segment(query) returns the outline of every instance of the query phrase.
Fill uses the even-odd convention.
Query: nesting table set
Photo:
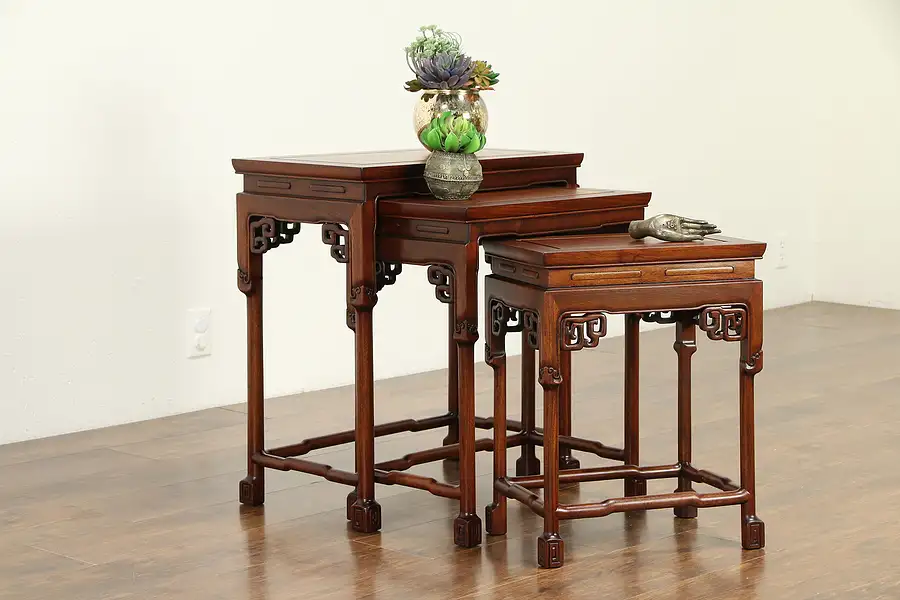
[[[427,152],[414,150],[233,160],[235,171],[243,176],[244,190],[237,195],[238,287],[247,296],[248,368],[248,476],[240,482],[240,502],[250,506],[264,503],[265,469],[302,471],[353,487],[347,499],[347,517],[355,531],[374,532],[381,528],[381,509],[375,498],[375,484],[403,485],[459,500],[460,512],[452,527],[454,543],[465,548],[481,544],[482,530],[475,497],[475,452],[494,450],[494,499],[486,511],[488,534],[506,534],[506,499],[518,499],[544,518],[544,532],[538,539],[538,564],[557,568],[564,563],[564,544],[559,535],[559,521],[631,510],[673,508],[677,517],[694,518],[697,507],[741,505],[743,548],[756,549],[764,546],[764,526],[755,511],[753,381],[762,366],[762,283],[754,278],[754,261],[761,257],[766,245],[716,236],[697,242],[675,243],[631,239],[626,233],[629,222],[642,219],[651,194],[578,188],[576,173],[583,154],[496,150],[479,153],[485,177],[479,192],[466,201],[441,201],[430,196],[422,176]],[[303,223],[322,225],[322,239],[334,260],[347,265],[347,325],[355,334],[355,429],[310,438],[288,446],[266,449],[264,439],[263,336],[263,254],[291,241]],[[374,424],[372,319],[380,290],[395,282],[404,264],[425,265],[437,299],[448,305],[449,371],[447,412],[429,418]],[[740,483],[695,467],[691,462],[691,363],[697,327],[713,340],[740,341]],[[626,315],[625,445],[622,449],[572,435],[571,352],[598,345],[610,314]],[[640,466],[638,419],[638,340],[640,320],[675,324],[678,373],[678,450],[675,464]],[[495,376],[493,417],[475,416],[474,345],[479,338],[478,272],[479,246],[483,244],[492,273],[486,279],[485,331],[487,360]],[[375,462],[375,437],[446,427],[444,446],[416,451],[399,459]],[[522,331],[522,421],[506,419],[505,333]],[[559,483],[625,479],[624,497],[591,504],[560,505]],[[355,473],[303,458],[309,451],[355,442]],[[413,466],[452,458],[459,459],[459,486],[406,472]],[[572,450],[590,453],[623,464],[582,470]],[[670,494],[647,495],[647,479],[677,478],[677,489]],[[535,424],[535,380],[541,383],[544,397],[544,428]],[[507,447],[522,447],[513,478],[507,475]],[[476,439],[476,429],[494,429],[493,439]],[[717,492],[696,493],[693,483],[710,484]],[[543,474],[534,448],[543,446]]]

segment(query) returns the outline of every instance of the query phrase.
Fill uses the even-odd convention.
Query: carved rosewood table
[[[479,239],[486,236],[530,234],[620,226],[643,216],[650,194],[575,189],[580,154],[494,150],[480,154],[485,177],[482,189],[487,190],[464,202],[440,202],[429,197],[422,176],[425,151],[415,151],[234,160],[235,170],[244,176],[244,191],[237,196],[239,287],[248,297],[248,476],[240,483],[240,502],[256,506],[264,501],[264,468],[302,471],[357,488],[348,497],[348,518],[356,531],[377,532],[381,523],[380,508],[374,497],[374,483],[405,485],[460,500],[460,515],[453,526],[455,543],[466,547],[480,544],[481,528],[475,505],[474,451],[492,449],[492,440],[475,441],[475,427],[491,428],[493,419],[477,419],[474,414],[474,344],[477,340],[477,279]],[[302,223],[322,223],[323,241],[331,246],[331,256],[347,266],[348,326],[356,333],[355,429],[266,450],[263,435],[262,256],[266,251],[291,241]],[[429,265],[428,276],[440,301],[450,304],[450,375],[447,413],[429,419],[400,421],[375,426],[373,405],[372,314],[379,290],[395,281],[404,263]],[[430,449],[376,465],[374,461],[374,437],[406,431],[418,431],[448,427],[444,448]],[[356,473],[299,458],[312,450],[355,441]],[[457,456],[461,464],[459,487],[403,472],[411,466]],[[532,448],[522,472],[536,472],[533,445],[522,435],[509,442]],[[529,429],[528,424],[508,423],[513,428]]]
[[[488,534],[506,534],[506,497],[519,500],[544,518],[544,532],[538,539],[538,564],[546,568],[563,566],[565,545],[559,534],[559,520],[603,516],[614,512],[673,507],[678,518],[696,518],[697,508],[740,504],[742,516],[742,545],[746,550],[764,547],[764,524],[756,515],[754,444],[754,377],[762,368],[762,283],[754,278],[754,261],[763,255],[765,244],[720,237],[707,237],[703,242],[667,243],[651,239],[637,241],[624,234],[547,237],[531,240],[489,241],[484,247],[493,272],[486,280],[486,299],[491,324],[486,356],[495,373],[494,400],[495,404],[494,501],[486,510]],[[581,441],[560,430],[558,413],[569,400],[570,352],[596,346],[605,333],[608,314],[626,315],[625,373],[625,447],[620,456],[608,451],[606,457],[624,461],[624,466],[576,469],[561,473],[557,459],[561,442],[577,448]],[[713,340],[740,341],[740,483],[693,466],[691,452],[691,356],[696,350],[695,335],[697,326]],[[668,465],[641,467],[638,452],[638,340],[640,319],[676,324],[675,344],[678,366],[678,463]],[[531,342],[540,352],[539,380],[544,390],[544,431],[524,433],[544,447],[544,475],[507,477],[506,443],[505,335],[512,324],[531,323]],[[559,482],[571,483],[625,478],[625,496],[596,503],[565,505],[559,503]],[[677,490],[669,494],[646,495],[646,479],[678,478]],[[704,483],[720,490],[712,493],[694,492],[692,483]],[[531,491],[543,487],[543,498]]]

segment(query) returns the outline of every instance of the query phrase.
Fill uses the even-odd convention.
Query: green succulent
[[[499,73],[494,72],[491,65],[485,61],[478,60],[474,64],[474,68],[471,77],[466,87],[477,88],[484,90],[490,90],[499,82]]]
[[[439,117],[435,117],[420,133],[420,138],[423,144],[431,150],[444,152],[472,154],[479,151],[485,146],[486,138],[483,134],[478,132],[473,124],[462,116],[455,116],[449,111],[445,111]]]

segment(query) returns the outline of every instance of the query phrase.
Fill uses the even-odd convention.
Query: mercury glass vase
[[[461,116],[470,121],[479,133],[485,134],[488,126],[488,112],[484,102],[477,90],[423,90],[415,105],[414,114],[414,125],[417,139],[421,142],[420,135],[423,129],[435,118],[448,110],[456,117]]]
[[[424,177],[429,189],[436,198],[443,200],[465,200],[472,196],[478,189],[483,179],[482,167],[474,154],[452,153],[436,151],[430,154],[425,163]]]

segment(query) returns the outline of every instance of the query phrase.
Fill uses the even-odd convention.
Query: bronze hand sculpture
[[[629,226],[629,234],[636,239],[651,237],[665,241],[678,242],[702,240],[704,236],[722,232],[716,226],[705,221],[692,219],[670,214],[661,214],[641,221],[632,221]]]

